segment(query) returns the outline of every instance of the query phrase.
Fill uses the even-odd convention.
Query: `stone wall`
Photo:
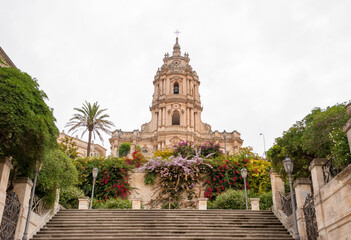
[[[319,236],[319,240],[326,240],[333,239],[338,240],[345,239],[350,239],[351,235],[351,194],[350,196],[351,188],[351,164],[347,167],[327,184],[324,183],[322,168],[320,166],[323,162],[316,158],[311,164],[311,170],[313,179],[320,179],[317,183],[313,182],[314,192],[314,199],[316,214]]]

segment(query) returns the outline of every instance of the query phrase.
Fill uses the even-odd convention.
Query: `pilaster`
[[[282,209],[281,198],[280,193],[283,194],[285,194],[284,182],[282,180],[279,174],[278,174],[273,171],[271,171],[270,174],[272,191],[273,203],[273,207],[276,212]]]
[[[304,216],[303,207],[306,199],[309,194],[311,194],[311,182],[309,179],[305,178],[300,178],[295,180],[294,184],[294,188],[295,192],[297,209],[296,208],[297,221],[300,238],[302,240],[307,240],[306,223]]]
[[[28,210],[30,210],[29,203],[31,192],[31,191],[33,184],[31,180],[29,178],[25,177],[20,177],[15,180],[14,189],[14,193],[15,191],[21,204],[21,207],[15,235],[15,240],[22,239],[22,238],[27,218]]]
[[[321,188],[325,185],[324,180],[322,167],[327,161],[327,159],[321,158],[315,158],[310,164],[309,169],[311,172],[312,181],[313,185],[314,195],[316,196]]]
[[[6,200],[6,192],[8,184],[9,177],[12,166],[10,159],[7,157],[1,157],[0,160],[0,225],[1,223]]]

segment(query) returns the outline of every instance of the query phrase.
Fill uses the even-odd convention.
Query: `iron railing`
[[[291,194],[289,193],[285,195],[279,192],[281,197],[281,201],[282,209],[286,216],[290,216],[292,213],[292,207]],[[295,203],[295,209],[296,207],[296,200],[294,201]],[[295,199],[295,195],[294,193],[294,197]]]
[[[35,195],[34,198],[32,208],[31,210],[35,213],[39,215],[42,215],[43,211],[44,213],[45,207],[44,202],[42,198],[39,198],[39,197]]]
[[[7,240],[11,240],[15,238],[16,227],[18,221],[21,204],[20,203],[16,193],[14,192],[9,192],[11,193],[7,193],[4,210],[0,227],[0,239]]]
[[[303,208],[304,215],[306,224],[306,228],[307,238],[309,240],[316,240],[319,234],[318,233],[318,229],[315,212],[313,195],[311,194],[309,194],[306,198]]]

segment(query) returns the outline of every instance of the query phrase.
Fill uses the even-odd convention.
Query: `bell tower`
[[[152,113],[152,130],[164,132],[167,131],[185,131],[198,132],[204,127],[201,121],[201,114],[202,110],[199,92],[199,88],[200,82],[197,73],[192,68],[189,63],[190,59],[189,54],[185,53],[183,57],[181,54],[180,47],[177,36],[175,45],[173,47],[173,53],[171,57],[167,52],[163,59],[163,65],[158,69],[153,81],[154,89],[152,104],[150,110]]]
[[[143,154],[152,156],[152,152],[158,149],[169,148],[183,140],[193,142],[197,144],[202,144],[206,142],[212,142],[220,144],[222,148],[231,153],[238,151],[241,146],[243,141],[240,137],[240,133],[233,131],[229,133],[216,131],[212,132],[210,125],[202,122],[201,118],[202,110],[199,90],[200,82],[198,76],[189,63],[190,59],[188,53],[181,54],[178,36],[173,47],[172,56],[168,52],[164,56],[162,65],[157,71],[153,79],[154,91],[150,111],[152,116],[150,122],[146,123],[141,126],[141,131],[137,130],[129,132],[115,130],[110,140],[112,153],[114,156],[120,142],[129,142],[133,145],[132,150],[134,150],[137,143],[142,149]]]

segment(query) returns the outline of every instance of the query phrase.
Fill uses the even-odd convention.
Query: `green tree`
[[[337,162],[341,157],[344,165],[350,163],[351,159],[345,158],[345,154],[347,154],[347,147],[345,151],[345,147],[346,135],[341,131],[348,119],[348,116],[345,110],[345,104],[337,104],[331,107],[327,107],[326,109],[316,108],[302,120],[294,124],[289,130],[284,132],[282,137],[276,138],[275,144],[267,153],[268,158],[272,161],[272,167],[278,172],[284,175],[286,171],[283,171],[282,160],[288,155],[294,162],[294,175],[301,177],[306,177],[310,175],[308,168],[311,161],[315,158],[334,158]]]
[[[78,156],[78,148],[76,143],[73,139],[73,137],[65,136],[66,137],[62,138],[60,144],[59,142],[59,147],[61,151],[68,155],[71,159],[76,159]]]
[[[28,74],[22,72],[15,68],[0,68],[0,155],[5,156],[13,157],[13,162],[17,169],[17,173],[23,176],[28,176],[34,168],[36,161],[43,161],[45,152],[58,146],[56,140],[59,132],[55,124],[55,119],[51,110],[44,101],[47,97],[45,93],[39,89],[39,85],[36,79],[31,78]]]
[[[38,194],[45,198],[46,201],[49,205],[54,203],[56,194],[56,189],[60,188],[63,190],[74,186],[78,181],[78,172],[73,162],[73,160],[60,150],[56,149],[56,150],[51,151],[45,155],[43,163],[43,167],[38,176]]]
[[[66,125],[66,127],[70,127],[69,132],[73,131],[73,134],[82,128],[84,129],[82,136],[88,131],[88,143],[87,156],[90,156],[90,151],[91,141],[92,135],[98,135],[101,141],[103,142],[103,139],[99,131],[102,131],[108,134],[111,134],[110,127],[115,125],[110,121],[106,119],[109,118],[109,115],[104,113],[107,109],[101,109],[97,102],[93,104],[89,103],[90,102],[85,101],[82,108],[73,108],[77,111]]]
[[[119,156],[122,157],[126,156],[130,153],[131,145],[130,143],[122,143],[119,148]]]

